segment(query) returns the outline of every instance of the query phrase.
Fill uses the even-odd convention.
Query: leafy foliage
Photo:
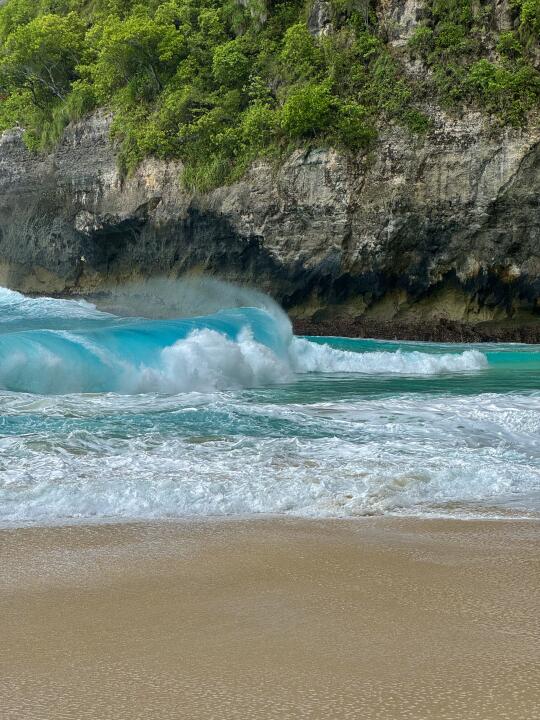
[[[331,95],[329,84],[312,82],[300,86],[289,93],[281,112],[281,126],[292,138],[303,138],[316,136],[330,123],[331,115],[336,103],[335,98]]]
[[[540,38],[540,0],[511,0],[516,14],[517,30],[498,33],[493,32],[495,3],[491,2],[480,4],[470,0],[428,0],[426,19],[409,40],[408,46],[412,56],[423,60],[432,71],[435,85],[439,96],[448,106],[469,104],[493,115],[504,125],[524,125],[530,110],[538,106],[540,99],[540,75],[534,66],[534,52]]]
[[[513,5],[519,10],[520,20],[520,30],[525,39],[538,42],[540,34],[540,0],[513,0]]]
[[[253,159],[261,155],[279,155],[297,145],[333,144],[350,153],[364,152],[376,141],[378,128],[387,123],[400,123],[412,133],[424,133],[430,124],[420,105],[422,84],[409,78],[397,53],[384,42],[371,0],[331,0],[333,31],[328,37],[313,37],[307,29],[305,0],[136,0],[9,0],[0,9],[0,129],[22,125],[28,146],[39,149],[56,142],[67,123],[103,106],[114,112],[113,134],[120,144],[119,163],[124,173],[131,173],[146,155],[182,160],[184,185],[203,191],[240,177]],[[484,5],[467,0],[426,0],[428,11],[425,22],[411,38],[407,52],[429,66],[437,94],[448,105],[474,103],[508,123],[521,124],[539,98],[538,75],[530,59],[540,26],[540,0],[513,0],[519,26],[493,40],[493,58],[484,51],[490,21]]]

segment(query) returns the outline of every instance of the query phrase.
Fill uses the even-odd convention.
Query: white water
[[[240,309],[187,320],[150,321],[104,313],[84,302],[26,298],[0,289],[0,525],[234,514],[269,513],[321,516],[349,516],[377,513],[435,514],[464,516],[537,516],[540,505],[540,348],[515,346],[463,347],[328,339],[318,342],[293,337],[287,319],[279,310]]]
[[[51,423],[36,431],[0,439],[0,522],[18,524],[30,521],[53,522],[59,518],[150,518],[241,513],[286,513],[317,516],[340,516],[390,512],[439,513],[458,512],[447,504],[460,506],[465,514],[474,514],[470,504],[487,502],[491,515],[498,499],[540,490],[540,397],[532,410],[529,396],[427,399],[420,395],[380,399],[281,405],[242,401],[227,394],[211,397],[194,394],[187,397],[146,397],[142,405],[136,398],[109,396],[50,398],[18,398],[8,407],[11,414],[56,417],[64,431],[53,433]]]
[[[361,353],[335,349],[328,345],[321,345],[296,337],[291,346],[291,365],[298,373],[349,373],[423,375],[433,375],[442,373],[471,372],[487,368],[488,364],[485,355],[477,350],[467,350],[461,353],[448,353],[436,355],[418,351],[402,351]]]

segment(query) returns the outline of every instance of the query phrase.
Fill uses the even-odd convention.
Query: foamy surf
[[[436,355],[418,351],[405,351],[397,350],[392,352],[376,351],[359,353],[333,348],[329,345],[315,343],[299,338],[293,338],[291,345],[291,363],[296,372],[303,373],[315,372],[322,373],[353,373],[382,374],[431,375],[443,373],[472,372],[484,369],[489,365],[486,356],[478,350],[467,350],[461,353],[447,353]]]
[[[381,513],[470,517],[537,516],[540,505],[540,348],[512,346],[453,346],[293,337],[287,317],[269,302],[258,307],[235,307],[201,316],[152,319],[105,312],[85,302],[29,298],[0,290],[0,525],[264,513],[335,517]]]
[[[159,392],[164,393],[224,391],[290,382],[295,374],[316,373],[353,373],[421,375],[478,371],[488,366],[485,356],[477,350],[435,355],[418,351],[352,352],[293,337],[289,321],[283,313],[259,308],[237,308],[202,317],[163,320],[123,317],[99,311],[91,304],[64,300],[30,299],[5,289],[0,296],[0,387],[7,390],[40,393],[106,392],[131,393]]]

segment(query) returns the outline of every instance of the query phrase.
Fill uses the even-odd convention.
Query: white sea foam
[[[294,337],[291,348],[291,359],[293,368],[300,373],[316,372],[323,373],[351,373],[423,375],[430,375],[442,373],[462,372],[482,370],[489,365],[484,354],[477,350],[469,350],[459,353],[436,354],[417,351],[404,352],[399,350],[393,352],[383,351],[376,351],[360,353],[336,349],[329,345],[316,343]]]
[[[247,329],[241,332],[236,341],[231,340],[221,333],[207,329],[193,331],[186,339],[178,341],[173,345],[165,348],[161,354],[161,360],[157,368],[140,367],[127,382],[137,392],[150,392],[173,393],[198,391],[203,392],[212,392],[218,390],[239,389],[279,383],[292,379],[293,375],[288,364],[276,356],[270,349],[254,340],[252,334]]]
[[[24,420],[31,408],[34,414],[33,431],[0,438],[0,522],[15,524],[91,518],[153,518],[242,513],[280,513],[315,516],[350,516],[377,513],[455,513],[458,505],[466,515],[474,512],[475,504],[493,506],[502,501],[520,508],[540,493],[540,398],[538,394],[432,398],[420,395],[303,405],[250,403],[230,395],[153,397],[154,414],[141,423],[141,408],[135,397],[101,396],[52,399],[11,401],[12,418]],[[57,417],[56,425],[51,426],[49,417]],[[96,427],[87,421],[100,419]]]
[[[255,341],[250,330],[243,330],[235,341],[213,330],[194,330],[187,338],[163,349],[158,367],[126,368],[125,387],[134,392],[152,392],[173,393],[195,391],[204,392],[246,388],[290,382],[296,373],[341,373],[431,375],[443,373],[474,372],[487,367],[487,360],[480,351],[471,350],[456,354],[437,355],[419,352],[380,352],[360,353],[344,351],[292,337],[288,358],[281,358],[264,345]]]

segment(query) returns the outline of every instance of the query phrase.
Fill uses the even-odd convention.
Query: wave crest
[[[250,330],[243,328],[235,342],[215,330],[202,329],[193,331],[187,338],[163,349],[159,368],[145,368],[135,374],[134,385],[137,392],[148,392],[175,393],[192,391],[207,392],[212,391],[233,390],[277,383],[292,379],[292,373],[287,363],[281,360],[267,347],[255,341]]]
[[[291,355],[293,367],[297,373],[317,372],[322,373],[355,373],[380,374],[430,375],[446,373],[478,371],[487,367],[488,363],[485,355],[477,350],[467,350],[461,353],[434,354],[417,351],[406,352],[399,350],[393,352],[377,351],[360,353],[332,348],[330,345],[316,343],[295,337],[292,342]]]
[[[47,394],[62,394],[82,392],[113,392],[128,394],[155,392],[169,394],[193,391],[208,392],[231,390],[289,382],[296,374],[317,373],[341,373],[424,375],[479,371],[487,366],[487,357],[475,349],[457,353],[440,353],[413,351],[373,351],[359,344],[359,352],[338,349],[328,344],[294,337],[287,316],[280,310],[255,307],[224,310],[208,316],[166,320],[154,320],[137,317],[123,317],[98,311],[92,305],[76,301],[26,298],[18,293],[0,290],[0,389]]]

